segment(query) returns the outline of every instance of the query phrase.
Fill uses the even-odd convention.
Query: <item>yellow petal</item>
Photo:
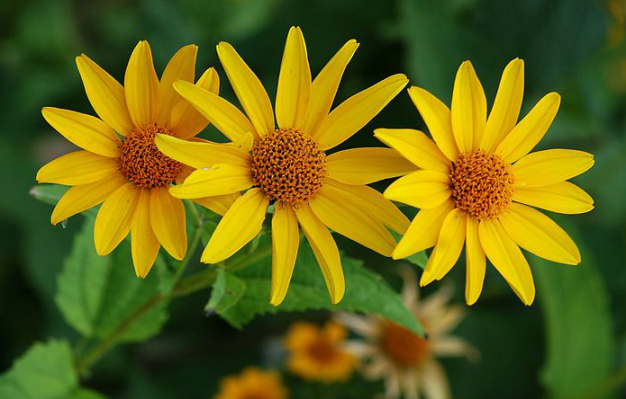
[[[101,120],[95,117],[85,114],[68,110],[49,107],[45,107],[42,111],[42,115],[50,125],[72,143],[90,152],[107,157],[119,157],[121,142],[116,135],[113,129]]]
[[[179,199],[172,197],[166,188],[157,188],[152,190],[149,206],[150,210],[150,219],[152,228],[158,240],[172,257],[179,260],[183,259],[186,253],[187,247],[185,208],[183,202]]]
[[[137,277],[145,278],[148,274],[157,257],[160,246],[159,242],[152,229],[150,218],[150,189],[141,189],[132,221],[131,234],[131,253]]]
[[[134,213],[137,207],[139,197],[141,190],[134,187],[133,183],[126,183],[111,194],[107,198],[101,207],[96,218],[94,230],[94,239],[96,251],[100,256],[104,256],[110,253],[128,234],[131,228]]]
[[[497,147],[495,153],[501,156],[505,162],[512,163],[529,153],[544,136],[555,117],[558,111],[560,103],[560,95],[556,93],[549,93],[540,100],[535,106],[504,139]]]
[[[463,153],[469,153],[478,148],[484,132],[486,121],[486,98],[481,84],[470,61],[466,61],[461,64],[456,76],[452,98],[451,112],[453,133],[460,152]]]
[[[223,216],[237,199],[241,196],[239,192],[235,192],[235,193],[217,196],[194,199],[193,201],[207,208],[213,212],[219,215]]]
[[[499,218],[502,225],[509,235],[519,246],[536,255],[545,259],[561,263],[575,265],[580,263],[581,259],[580,253],[576,245],[566,232],[547,216],[539,211],[525,205],[512,203]]]
[[[562,182],[550,186],[527,188],[516,188],[513,194],[513,200],[520,203],[533,206],[555,212],[565,214],[577,214],[589,212],[594,208],[594,201],[586,192],[577,186],[569,182]]]
[[[228,258],[240,249],[255,237],[261,230],[269,202],[266,196],[262,193],[260,189],[255,188],[248,191],[238,199],[234,203],[219,223],[202,255],[201,262],[213,264],[217,263]]]
[[[354,95],[346,100],[334,109],[323,121],[317,131],[311,133],[313,137],[317,139],[322,149],[325,150],[332,148],[340,144],[349,138],[361,129],[377,115],[406,85],[409,81],[404,74],[397,74],[387,78],[380,82]]]
[[[140,41],[132,52],[126,71],[124,81],[124,89],[129,112],[132,120],[137,127],[143,127],[156,122],[159,105],[159,85],[158,78],[155,71],[150,47],[147,41]]]
[[[326,227],[316,216],[308,204],[300,204],[295,210],[298,221],[314,253],[319,264],[329,291],[330,297],[333,304],[339,303],[343,297],[345,292],[345,282],[339,252],[336,244],[332,236]]]
[[[217,47],[218,55],[230,82],[242,106],[250,119],[258,134],[262,136],[274,131],[275,126],[272,105],[265,89],[259,79],[243,60],[232,46],[225,42],[220,42]]]
[[[297,256],[299,243],[299,230],[296,215],[290,205],[275,207],[274,214],[272,221],[272,263],[271,304],[275,306],[280,305],[285,298],[293,272]]]
[[[486,270],[486,256],[480,242],[479,235],[479,221],[472,217],[467,217],[466,242],[466,279],[465,298],[468,305],[474,304],[478,299],[481,293],[483,286]]]
[[[535,289],[532,275],[528,264],[524,256],[519,248],[509,236],[497,219],[486,219],[481,221],[479,228],[479,236],[482,247],[490,261],[511,287],[524,304],[531,305],[534,300],[535,294]]]
[[[93,207],[99,204],[106,199],[108,195],[126,183],[126,179],[121,174],[117,173],[103,179],[89,184],[71,187],[61,198],[55,207],[51,216],[51,223],[55,225],[77,214]]]
[[[123,135],[129,134],[134,128],[126,103],[124,89],[121,84],[88,57],[83,54],[76,58],[77,66],[86,91],[87,96],[93,108],[99,117],[117,132]]]
[[[374,134],[379,140],[398,151],[404,157],[415,165],[423,169],[435,170],[448,173],[451,163],[439,149],[436,144],[421,131],[412,129],[375,129]]]
[[[182,99],[176,92],[173,87],[173,83],[178,80],[188,81],[193,83],[195,78],[195,68],[198,49],[197,45],[188,45],[178,50],[170,60],[167,65],[162,75],[159,84],[160,96],[160,106],[157,119],[157,123],[161,126],[170,126],[170,118],[173,108]]]
[[[419,170],[398,179],[387,188],[384,193],[385,198],[407,204],[422,209],[426,209],[433,208],[441,204],[450,197],[451,193],[449,180],[447,175],[433,170]]]
[[[511,170],[514,175],[516,188],[542,187],[551,185],[562,182],[583,173],[592,167],[594,163],[593,155],[585,152],[574,150],[556,149],[533,152],[521,158],[518,162],[514,164]]]
[[[184,184],[171,187],[169,191],[171,195],[177,198],[188,199],[192,199],[222,195],[229,194],[250,188],[254,184],[250,176],[249,168],[235,165],[225,164],[216,164],[208,168],[195,170],[185,181]]]
[[[432,209],[424,209],[420,210],[411,223],[408,229],[394,250],[392,255],[393,259],[402,259],[436,245],[443,222],[448,213],[454,209],[454,205],[452,201],[446,201],[442,204]]]
[[[255,133],[254,128],[246,116],[233,105],[226,100],[211,92],[200,87],[187,82],[180,81],[173,84],[178,93],[187,100],[211,123],[227,137],[232,141],[235,141],[242,138],[249,132]]]
[[[464,213],[458,209],[452,209],[446,216],[443,222],[435,248],[431,255],[420,280],[420,285],[424,286],[435,280],[439,280],[445,276],[455,264],[461,253],[466,235],[466,217]]]
[[[201,142],[195,142],[179,139],[172,136],[162,134],[158,134],[154,141],[161,152],[171,158],[196,169],[200,169],[208,167],[215,164],[225,163],[243,167],[247,166],[249,155],[243,151],[224,144],[209,143]]]
[[[451,161],[456,161],[459,155],[459,151],[452,132],[451,115],[449,108],[429,92],[421,88],[413,86],[408,89],[410,97],[426,124],[433,139],[443,154]]]
[[[103,179],[117,173],[119,167],[116,159],[100,156],[87,151],[81,150],[64,155],[50,162],[42,167],[38,172],[36,178],[39,183],[53,183],[65,185],[82,185],[92,183]]]
[[[492,109],[487,121],[484,134],[479,147],[487,152],[491,153],[502,140],[515,126],[518,119],[523,99],[524,85],[524,61],[520,59],[516,58],[509,63],[504,70]]]
[[[328,176],[332,178],[347,184],[359,185],[363,185],[386,179],[403,175],[414,171],[418,169],[394,149],[384,148],[355,148],[334,153],[327,157],[327,166]]]
[[[284,129],[295,128],[301,128],[305,120],[311,89],[311,73],[308,60],[305,41],[300,27],[292,27],[289,32],[286,42],[278,81],[278,85],[276,99],[276,120],[279,127]]]
[[[336,95],[343,74],[347,66],[359,45],[355,40],[349,40],[333,57],[320,72],[314,80],[311,87],[311,91],[306,119],[302,126],[302,131],[307,132],[314,132],[329,112]]]

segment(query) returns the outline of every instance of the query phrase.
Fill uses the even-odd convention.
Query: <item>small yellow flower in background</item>
[[[307,380],[329,383],[345,381],[349,379],[356,365],[356,358],[343,347],[347,333],[344,327],[334,322],[330,321],[322,328],[307,322],[299,322],[292,325],[285,340],[285,347],[289,352],[287,366],[290,372]]]
[[[365,343],[357,339],[348,341],[346,347],[364,362],[362,370],[365,377],[374,380],[385,379],[385,396],[389,399],[395,399],[402,395],[407,399],[418,399],[421,393],[428,399],[450,399],[449,385],[443,367],[436,361],[435,357],[457,357],[462,356],[473,357],[478,354],[466,341],[450,333],[464,317],[462,307],[448,304],[452,296],[451,286],[446,286],[424,300],[419,300],[417,278],[414,272],[408,268],[402,270],[404,285],[402,294],[404,304],[423,325],[427,334],[427,338],[423,338],[401,326],[376,316],[358,316],[350,314],[341,314],[336,317],[338,321],[366,339]]]
[[[420,281],[422,286],[444,277],[457,261],[465,244],[466,252],[466,300],[469,305],[476,302],[483,288],[487,257],[526,306],[532,304],[535,294],[533,275],[520,247],[548,260],[566,264],[578,264],[581,260],[579,250],[568,234],[549,218],[530,206],[565,214],[585,213],[593,209],[593,200],[587,193],[567,180],[587,171],[594,163],[592,155],[582,151],[555,149],[529,153],[547,132],[559,108],[560,96],[556,93],[548,94],[517,124],[523,96],[524,76],[524,62],[515,58],[504,71],[492,110],[488,118],[485,94],[470,61],[464,62],[458,70],[453,91],[451,110],[426,90],[412,86],[408,92],[429,129],[434,142],[418,129],[376,129],[375,134],[381,141],[394,148],[421,169],[396,180],[384,193],[386,198],[404,203],[421,209],[393,253],[393,258],[399,259],[435,246]]]
[[[171,58],[159,82],[154,68],[150,46],[146,41],[140,41],[132,53],[125,75],[123,86],[84,54],[75,59],[88,97],[99,118],[73,111],[48,107],[42,110],[43,115],[50,125],[71,142],[83,149],[63,156],[42,167],[36,176],[39,183],[53,183],[72,186],[60,200],[52,213],[51,222],[56,224],[74,215],[104,202],[97,215],[94,232],[96,252],[102,256],[108,255],[131,231],[133,263],[138,276],[145,277],[151,269],[161,244],[175,259],[183,259],[187,249],[184,206],[181,200],[170,195],[167,188],[172,182],[180,181],[192,171],[186,166],[162,154],[154,144],[156,133],[191,141],[209,122],[176,93],[172,85],[175,80],[194,81],[197,46],[191,45],[182,48]],[[202,75],[195,85],[213,93],[219,91],[219,77],[212,67]],[[231,195],[226,197],[198,200],[217,212],[223,212],[238,197]]]
[[[328,228],[384,255],[390,256],[396,244],[387,227],[402,233],[408,226],[408,220],[392,203],[366,184],[407,173],[417,168],[390,148],[360,148],[341,151],[327,156],[325,152],[350,138],[375,116],[404,88],[408,81],[403,74],[394,75],[351,97],[330,111],[344,70],[359,45],[355,40],[348,41],[312,81],[304,39],[300,29],[295,27],[289,31],[282,60],[274,113],[268,94],[259,80],[230,44],[222,42],[217,47],[218,54],[231,84],[247,116],[230,103],[211,92],[185,82],[175,82],[175,88],[240,149],[216,150],[215,144],[186,142],[167,135],[159,135],[156,140],[159,149],[172,158],[197,168],[182,184],[172,188],[169,193],[178,198],[194,198],[228,194],[248,190],[233,205],[219,223],[202,256],[204,263],[217,263],[231,256],[257,235],[261,229],[269,202],[275,202],[272,224],[273,256],[271,303],[278,306],[286,295],[298,252],[300,226],[313,249],[323,273],[333,303],[339,302],[344,295],[345,285],[338,248]]]
[[[289,398],[288,391],[282,382],[280,374],[275,371],[263,371],[257,368],[251,367],[245,369],[240,376],[230,376],[223,379],[220,384],[220,392],[213,399],[285,399]]]

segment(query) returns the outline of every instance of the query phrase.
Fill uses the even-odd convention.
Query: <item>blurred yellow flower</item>
[[[125,75],[123,86],[84,54],[75,59],[88,97],[99,118],[68,110],[46,107],[42,112],[47,122],[68,140],[82,149],[63,156],[43,166],[36,175],[39,183],[53,183],[72,186],[60,200],[52,213],[51,222],[56,224],[74,215],[104,202],[97,215],[94,232],[96,252],[101,256],[107,255],[131,232],[133,262],[137,276],[145,277],[151,269],[161,245],[176,259],[183,259],[187,248],[184,205],[181,200],[169,195],[168,188],[172,182],[180,181],[190,173],[190,168],[164,155],[157,149],[154,140],[156,134],[163,134],[189,141],[207,126],[208,121],[176,93],[172,85],[174,81],[194,82],[197,46],[191,45],[182,48],[171,58],[159,82],[154,68],[150,46],[146,41],[140,41],[132,53]],[[219,89],[219,77],[212,67],[202,75],[195,85],[216,94]],[[223,213],[236,197],[232,194],[226,197],[199,200],[206,206]]]
[[[251,367],[245,369],[240,376],[230,376],[223,379],[220,384],[220,392],[213,399],[286,399],[289,397],[287,388],[282,384],[280,373],[273,371],[263,371],[257,368]]]
[[[592,155],[581,151],[557,149],[529,153],[547,132],[559,108],[560,96],[556,93],[548,94],[517,124],[522,101],[524,81],[524,62],[515,58],[504,71],[492,110],[488,118],[485,94],[471,63],[467,61],[460,66],[455,80],[451,110],[426,90],[412,86],[408,92],[429,129],[434,142],[418,129],[376,129],[375,134],[381,141],[394,148],[421,169],[396,180],[384,193],[386,198],[404,203],[421,209],[393,253],[393,258],[399,259],[435,246],[420,281],[422,286],[444,277],[457,261],[465,244],[467,269],[466,300],[469,305],[475,303],[482,291],[487,257],[524,303],[529,306],[535,298],[535,289],[530,268],[519,247],[549,260],[567,264],[578,264],[581,260],[579,250],[567,233],[548,217],[530,206],[566,214],[584,213],[593,209],[593,200],[587,193],[567,180],[587,171],[595,163]]]
[[[292,325],[285,340],[285,347],[289,351],[288,366],[289,371],[307,380],[329,383],[348,380],[356,366],[356,358],[343,347],[347,332],[342,326],[334,322],[330,321],[322,328],[308,322],[299,322]]]
[[[159,149],[172,158],[197,168],[182,184],[170,189],[170,193],[177,198],[195,198],[236,193],[247,190],[233,205],[219,223],[202,256],[204,263],[217,263],[231,256],[257,235],[261,229],[268,205],[275,202],[272,224],[273,259],[271,303],[278,306],[286,295],[298,252],[300,226],[313,249],[323,273],[333,303],[339,302],[344,295],[345,285],[338,248],[328,228],[384,255],[390,256],[396,244],[387,226],[401,233],[408,227],[408,220],[392,203],[366,184],[407,173],[417,169],[394,150],[386,148],[361,148],[342,151],[327,156],[325,152],[350,138],[384,108],[407,84],[407,78],[401,74],[394,75],[351,97],[329,112],[344,70],[359,45],[353,40],[348,41],[312,81],[304,39],[300,28],[292,27],[287,38],[279,78],[274,111],[267,93],[260,81],[230,44],[222,42],[217,47],[218,54],[231,84],[247,116],[230,103],[211,92],[185,82],[175,82],[175,89],[240,148],[227,151],[217,151],[214,144],[186,142],[167,135],[159,135],[156,140]]]

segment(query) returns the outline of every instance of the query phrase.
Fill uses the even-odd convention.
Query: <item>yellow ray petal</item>
[[[298,222],[295,213],[289,204],[284,206],[277,206],[274,211],[274,215],[272,219],[272,265],[271,304],[277,306],[281,304],[286,295],[293,272],[297,256],[299,244],[299,235]]]
[[[194,199],[229,194],[248,189],[254,184],[250,176],[249,169],[241,166],[226,164],[216,164],[208,168],[196,170],[185,180],[184,184],[171,187],[169,191],[171,195],[177,198],[188,199]]]
[[[518,58],[516,58],[509,63],[504,70],[492,109],[487,121],[484,134],[479,147],[490,154],[502,140],[515,126],[518,120],[523,98],[524,86],[524,61]]]
[[[68,110],[49,107],[45,107],[42,111],[42,115],[51,126],[72,143],[90,152],[107,157],[119,157],[121,142],[112,128],[98,118],[85,114]]]
[[[195,68],[198,49],[197,45],[188,45],[178,50],[170,60],[167,65],[161,77],[159,84],[159,90],[160,106],[157,115],[157,123],[161,126],[171,126],[170,119],[174,107],[181,99],[180,95],[174,90],[173,83],[178,80],[188,81],[193,83],[195,78]]]
[[[158,78],[155,71],[150,47],[147,41],[140,41],[135,48],[130,58],[126,71],[124,81],[124,86],[126,101],[131,118],[137,127],[143,127],[156,122],[159,108],[159,85]]]
[[[511,170],[515,178],[515,188],[521,188],[540,187],[547,186],[562,182],[583,173],[592,167],[594,163],[593,155],[585,152],[575,150],[555,149],[551,149],[532,153],[521,158],[518,162],[514,164]]]
[[[278,81],[278,85],[276,97],[276,120],[279,127],[285,129],[302,127],[306,115],[311,89],[311,73],[309,65],[305,41],[300,27],[292,27],[289,32],[286,42]]]
[[[394,250],[392,255],[393,259],[401,259],[409,256],[434,246],[437,242],[445,217],[454,209],[454,205],[452,201],[446,201],[442,204],[432,209],[424,209],[420,210],[411,223],[408,229]]]
[[[420,280],[420,286],[424,286],[435,280],[439,280],[445,276],[455,264],[461,253],[466,235],[466,217],[464,213],[458,209],[452,209],[446,216],[443,222],[435,248],[431,255]]]
[[[235,141],[242,138],[249,132],[256,134],[254,128],[246,116],[233,105],[226,100],[211,92],[200,87],[187,82],[179,81],[173,84],[178,93],[187,100],[211,123],[227,137],[232,141]]]
[[[226,259],[235,253],[255,237],[261,230],[269,202],[266,196],[262,193],[260,189],[255,188],[248,191],[238,199],[234,203],[219,223],[202,255],[201,262],[213,264]]]
[[[579,187],[569,182],[562,182],[550,186],[527,188],[516,188],[513,194],[513,200],[517,202],[541,208],[554,212],[566,214],[577,214],[589,212],[594,208],[594,201],[592,197]]]
[[[51,223],[55,225],[77,214],[93,207],[99,204],[106,199],[108,195],[126,183],[126,179],[121,174],[117,173],[103,179],[89,184],[71,187],[61,198],[55,207],[51,216]]]
[[[413,86],[408,89],[409,96],[418,110],[425,122],[433,139],[441,151],[449,160],[454,162],[458,158],[459,152],[452,130],[451,115],[449,108],[429,92],[421,88]]]
[[[137,277],[145,278],[148,274],[156,259],[160,247],[158,239],[152,229],[150,218],[150,189],[141,189],[132,221],[131,232],[131,253]]]
[[[465,298],[468,305],[474,304],[478,299],[481,293],[483,286],[486,270],[486,256],[480,242],[479,235],[479,221],[472,217],[467,217],[466,242],[466,279]]]
[[[484,132],[486,121],[486,98],[481,84],[470,61],[465,61],[460,66],[456,76],[452,98],[451,112],[453,133],[456,142],[461,153],[469,153],[478,148]]]
[[[359,45],[355,40],[349,40],[333,57],[320,72],[316,77],[312,83],[308,109],[305,121],[302,125],[302,131],[307,132],[314,132],[329,112],[337,92],[338,87],[344,72],[347,66]]]
[[[96,218],[94,230],[94,239],[96,251],[100,256],[108,255],[129,233],[135,210],[136,210],[141,190],[134,187],[133,183],[126,183],[108,196],[102,205]]]
[[[481,221],[479,228],[479,234],[480,242],[488,258],[498,271],[504,278],[524,304],[531,305],[534,300],[535,294],[535,288],[530,268],[524,256],[519,248],[506,232],[499,221],[495,219],[486,219]]]
[[[513,129],[496,148],[495,153],[501,156],[505,162],[512,163],[523,157],[531,151],[539,141],[543,138],[555,117],[558,111],[560,103],[560,95],[556,93],[549,93],[540,100],[533,108]]]
[[[567,264],[575,265],[580,263],[581,259],[580,253],[576,245],[566,232],[547,216],[540,212],[530,207],[520,204],[512,203],[499,218],[502,225],[509,235],[519,246],[536,255],[551,261]]]
[[[435,170],[448,173],[451,163],[439,149],[436,144],[421,131],[413,129],[376,129],[374,132],[376,137],[382,142],[398,151],[403,156],[415,165],[423,169]]]
[[[209,123],[208,119],[201,114],[190,102],[184,99],[179,96],[180,99],[171,110],[171,114],[169,127],[176,136],[182,138],[189,138],[195,136],[206,128]],[[195,85],[212,93],[218,95],[220,84],[219,76],[214,68],[208,68],[198,80]]]
[[[76,58],[77,67],[85,88],[86,93],[93,108],[99,117],[118,133],[126,135],[134,130],[134,126],[127,108],[124,90],[123,86],[116,80],[87,56],[83,54]]]
[[[343,297],[345,292],[345,282],[339,252],[336,244],[332,236],[326,227],[315,215],[308,204],[300,204],[295,211],[299,223],[314,253],[319,264],[329,291],[330,297],[333,304],[339,303]]]
[[[193,201],[207,208],[213,212],[219,215],[223,216],[237,199],[241,196],[239,192],[235,192],[235,193],[217,196],[194,199]]]
[[[250,119],[258,134],[262,136],[274,131],[275,126],[272,105],[265,89],[259,79],[243,60],[232,46],[225,42],[220,42],[217,46],[218,55],[230,82],[242,106]]]
[[[65,185],[82,185],[92,183],[103,179],[117,173],[119,167],[116,159],[94,154],[88,151],[81,150],[64,155],[50,162],[42,167],[38,172],[36,178],[39,183],[53,183]]]
[[[152,190],[149,206],[151,226],[158,240],[172,257],[179,260],[184,258],[187,248],[187,241],[185,211],[183,202],[179,199],[172,197],[168,192],[167,188],[157,188]]]
[[[426,209],[433,208],[441,204],[450,197],[451,193],[449,180],[447,175],[433,170],[419,170],[398,179],[387,188],[384,193],[385,198],[407,204],[422,209]]]
[[[197,169],[205,168],[215,164],[219,164],[224,163],[244,167],[248,165],[249,154],[243,151],[228,145],[222,144],[199,142],[195,142],[179,139],[172,136],[162,134],[158,134],[155,140],[156,145],[162,153],[173,159]]]
[[[386,179],[403,175],[414,171],[418,169],[394,149],[386,148],[355,148],[334,153],[327,157],[327,166],[328,176],[332,178],[347,184],[359,185],[363,185]]]
[[[340,144],[349,138],[361,129],[377,115],[406,85],[409,81],[404,74],[397,74],[387,78],[380,82],[354,95],[346,100],[334,109],[323,121],[317,131],[312,132],[312,136],[317,139],[322,149],[325,150],[332,148]]]

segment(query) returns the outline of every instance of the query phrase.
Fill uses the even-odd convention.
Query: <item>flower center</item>
[[[508,164],[502,161],[499,156],[486,153],[480,149],[472,153],[460,155],[458,159],[453,163],[450,174],[452,197],[457,207],[470,216],[480,219],[484,219],[498,217],[502,212],[512,201],[514,177]]]
[[[279,129],[255,143],[252,150],[251,167],[252,177],[256,185],[272,200],[283,202],[293,205],[308,201],[320,189],[327,174],[326,161],[326,155],[319,147],[316,141],[309,136],[297,130],[291,129]]]
[[[182,164],[166,156],[158,150],[154,140],[157,133],[172,135],[172,133],[154,124],[145,127],[136,129],[128,136],[123,140],[121,155],[118,161],[120,170],[128,180],[138,187],[147,188],[154,188],[167,186],[174,181],[183,168]]]
[[[395,323],[385,320],[382,325],[382,332],[378,344],[381,351],[393,362],[398,366],[405,368],[415,367],[424,363],[430,355],[430,342],[407,329]]]
[[[337,349],[334,344],[323,338],[318,338],[310,344],[310,345],[307,349],[308,354],[319,363],[330,363],[339,355],[339,351]]]

